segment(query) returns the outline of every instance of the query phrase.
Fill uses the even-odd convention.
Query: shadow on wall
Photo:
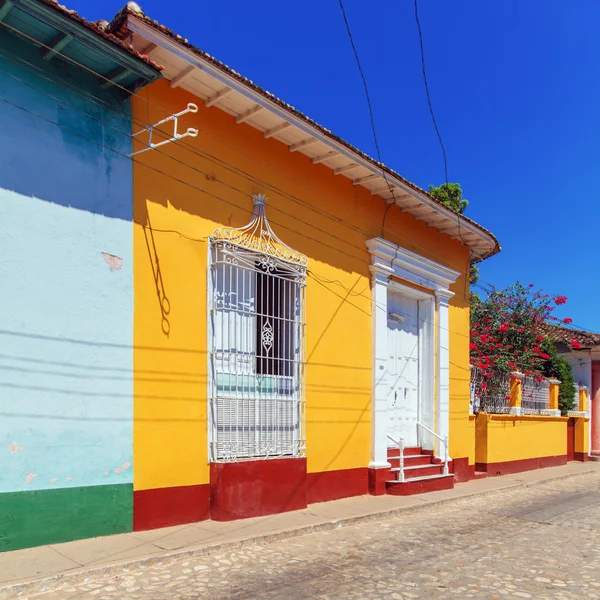
[[[4,33],[0,38],[0,85],[2,100],[0,104],[0,125],[4,147],[12,149],[0,162],[0,198],[4,190],[105,216],[128,220],[132,219],[131,160],[127,157],[131,150],[131,125],[129,100],[124,101],[116,92],[102,90],[96,78],[57,59],[50,62],[42,60],[39,48]]]

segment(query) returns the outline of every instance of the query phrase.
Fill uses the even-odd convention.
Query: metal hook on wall
[[[192,128],[188,128],[186,132],[182,133],[178,133],[178,118],[188,113],[198,113],[198,108],[197,104],[189,103],[186,108],[178,113],[169,116],[152,125],[150,125],[132,134],[132,138],[147,131],[148,133],[148,139],[146,147],[130,154],[129,157],[139,154],[146,151],[151,150],[186,137],[196,137],[198,134],[198,129]],[[156,143],[152,143],[152,135],[155,128],[170,121],[174,121],[174,132],[172,137],[166,140]]]

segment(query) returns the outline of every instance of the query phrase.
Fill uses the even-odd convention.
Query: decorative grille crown
[[[279,239],[272,229],[266,217],[265,210],[266,197],[262,194],[253,195],[254,209],[252,220],[243,228],[219,227],[212,233],[212,239],[216,241],[221,240],[226,241],[247,249],[260,252],[297,265],[306,266],[308,261],[306,256],[294,250]]]

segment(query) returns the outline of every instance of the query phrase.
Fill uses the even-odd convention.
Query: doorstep
[[[72,584],[91,576],[119,576],[128,570],[183,557],[192,557],[258,543],[263,543],[323,530],[329,530],[359,522],[394,516],[406,512],[420,511],[436,505],[513,488],[541,484],[558,479],[600,471],[600,463],[575,463],[498,477],[478,479],[458,484],[452,489],[436,491],[408,497],[387,495],[377,496],[362,496],[309,505],[306,509],[262,517],[226,522],[208,521],[159,529],[94,538],[0,553],[0,599],[59,588],[68,582]]]

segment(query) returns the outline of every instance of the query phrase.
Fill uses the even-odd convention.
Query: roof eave
[[[274,96],[208,55],[190,47],[187,40],[173,33],[144,15],[137,14],[125,7],[113,20],[109,26],[110,30],[123,32],[124,27],[172,53],[182,60],[208,73],[217,80],[248,98],[258,105],[272,112],[293,125],[374,174],[381,176],[428,208],[454,224],[464,245],[472,246],[462,238],[461,232],[475,236],[485,244],[486,248],[483,252],[474,253],[473,262],[479,262],[499,252],[501,248],[499,242],[493,234],[470,219],[453,211],[435,199],[422,189],[402,178],[399,174],[365,154]]]
[[[71,36],[80,43],[98,52],[147,82],[151,82],[161,77],[161,67],[157,64],[140,56],[136,56],[136,52],[124,42],[116,37],[104,31],[95,24],[88,21],[78,15],[75,11],[71,11],[51,0],[11,0],[12,4],[20,10],[43,23]]]

